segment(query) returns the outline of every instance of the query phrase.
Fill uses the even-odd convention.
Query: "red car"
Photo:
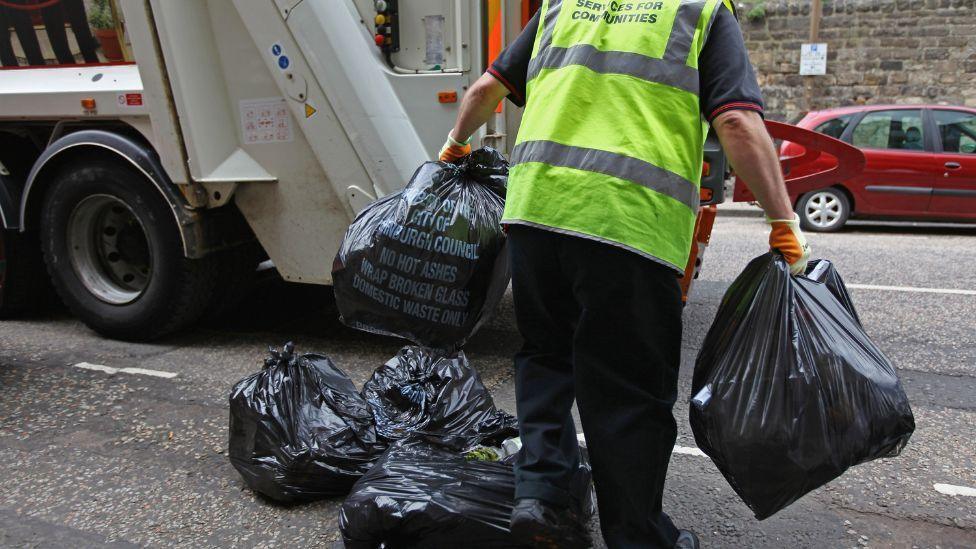
[[[976,221],[976,109],[971,108],[928,105],[890,106],[858,106],[811,112],[802,118],[796,125],[837,138],[862,150],[867,158],[864,172],[854,179],[802,195],[790,194],[805,230],[826,232],[839,230],[850,217],[954,221]],[[824,155],[813,163],[798,167],[795,176],[824,170],[836,162],[832,157]],[[800,145],[784,142],[781,151],[782,156],[798,156],[803,150]]]

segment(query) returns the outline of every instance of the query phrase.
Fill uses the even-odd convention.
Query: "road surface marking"
[[[127,368],[116,368],[97,364],[93,364],[85,362],[74,364],[74,367],[93,371],[97,371],[112,375],[119,373],[148,376],[170,379],[177,377],[177,373],[139,368],[125,367]]]
[[[976,296],[976,290],[937,288],[910,287],[900,286],[868,285],[866,284],[846,284],[847,288],[858,289],[916,293],[928,293],[943,294]]]
[[[976,488],[937,483],[938,484],[934,484],[934,489],[943,494],[954,496],[963,496],[976,497]]]
[[[121,372],[126,373],[139,375],[143,375],[168,379],[174,378],[178,375],[177,373],[154,370],[139,368],[134,368],[128,367],[120,370]]]
[[[689,455],[693,456],[702,457],[708,457],[703,451],[696,447],[685,447],[675,445],[671,453],[678,454]]]
[[[85,362],[81,362],[73,365],[78,368],[94,371],[98,371],[112,375],[118,373],[119,369],[97,364],[93,364]]]
[[[707,455],[697,447],[687,447],[675,445],[672,451],[673,454],[679,454],[700,457],[707,457]],[[578,433],[577,438],[580,445],[585,448],[586,446],[586,441],[583,433]]]

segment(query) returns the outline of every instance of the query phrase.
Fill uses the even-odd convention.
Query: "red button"
[[[376,45],[381,46],[384,44],[385,40],[385,36],[381,35],[382,34],[378,34],[374,37]]]

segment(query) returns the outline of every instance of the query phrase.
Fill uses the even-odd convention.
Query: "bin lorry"
[[[9,45],[0,76],[0,315],[7,318],[56,293],[76,317],[104,336],[147,341],[176,331],[235,298],[260,263],[269,260],[287,282],[330,285],[332,260],[350,221],[371,201],[401,189],[420,164],[434,157],[467,89],[508,42],[516,37],[540,2],[532,0],[105,0],[124,57],[120,62],[78,54],[73,64],[61,58],[41,66],[18,62],[18,51],[28,57],[33,32],[42,37],[38,46],[76,43],[83,50],[83,31],[67,41],[63,24],[50,28],[12,24],[15,33],[0,37],[0,54]],[[716,140],[709,139],[702,188],[703,217],[685,281],[686,291],[697,274],[717,203],[724,201],[726,164]],[[505,152],[518,126],[519,110],[502,104],[493,120],[475,136],[474,147],[489,145]],[[32,9],[99,10],[92,0],[1,0],[0,18],[30,17]],[[0,19],[0,32],[9,33],[8,22]]]
[[[125,61],[4,67],[0,72],[0,209],[4,270],[0,312],[9,315],[37,300],[45,277],[74,314],[101,334],[124,339],[151,339],[184,327],[231,294],[258,262],[269,257],[285,281],[329,285],[331,262],[351,218],[372,200],[402,188],[419,164],[434,157],[465,90],[486,66],[488,32],[498,41],[508,15],[516,34],[521,13],[507,13],[501,3],[464,0],[122,0],[111,3],[125,54]],[[505,112],[477,140],[504,149]],[[28,2],[8,0],[0,8],[16,16],[15,4],[31,10]]]

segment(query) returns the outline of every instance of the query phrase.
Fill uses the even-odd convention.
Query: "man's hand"
[[[809,246],[799,224],[799,218],[795,213],[791,219],[765,219],[771,226],[771,231],[769,239],[770,248],[780,251],[790,266],[792,275],[800,275],[805,273],[810,254]]]
[[[460,142],[456,140],[449,134],[446,141],[439,154],[439,160],[443,162],[454,162],[470,154],[472,150],[470,144],[470,139],[466,142]]]
[[[713,120],[712,124],[737,175],[757,198],[764,210],[772,229],[770,236],[770,247],[780,251],[790,264],[792,274],[803,274],[811,250],[800,228],[797,215],[793,212],[785,186],[777,153],[761,118],[755,111],[733,110],[721,114]]]

